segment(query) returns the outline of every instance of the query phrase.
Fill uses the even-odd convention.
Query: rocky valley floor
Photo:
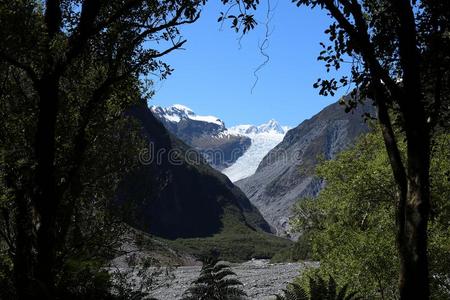
[[[237,275],[239,280],[243,283],[243,287],[250,299],[267,300],[274,299],[274,295],[280,292],[286,285],[307,268],[317,266],[317,263],[312,262],[292,263],[281,263],[273,264],[266,260],[253,260],[239,264],[232,264],[232,269]],[[182,294],[189,286],[192,281],[196,279],[200,272],[201,266],[182,266],[174,269],[170,276],[162,275],[157,279],[159,286],[151,295],[160,300],[172,300],[181,299]]]

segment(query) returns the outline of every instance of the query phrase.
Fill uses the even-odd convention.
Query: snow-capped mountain
[[[265,155],[281,141],[289,128],[286,126],[282,126],[276,121],[272,119],[266,123],[258,126],[249,124],[235,126],[227,129],[224,122],[220,118],[213,116],[206,116],[198,115],[190,108],[180,104],[176,104],[169,107],[164,108],[157,106],[150,106],[152,112],[163,124],[168,130],[186,143],[199,151],[213,167],[223,172],[233,182],[247,177],[254,174],[259,164]]]
[[[192,109],[180,104],[176,104],[166,108],[155,106],[150,107],[153,114],[168,130],[189,145],[200,152],[212,166],[218,170],[226,168],[235,162],[246,150],[250,145],[251,141],[250,138],[237,132],[229,132],[226,128],[224,122],[220,119],[214,116],[204,116],[195,114]]]
[[[240,125],[232,127],[227,132],[245,135],[251,139],[251,145],[243,155],[236,160],[236,162],[229,167],[221,171],[228,176],[230,180],[234,182],[247,177],[253,175],[257,169],[259,164],[267,153],[283,140],[283,138],[289,127],[280,125],[277,121],[271,119],[266,123],[258,126],[252,125]]]
[[[200,116],[195,114],[192,109],[183,105],[179,104],[175,104],[171,106],[166,108],[158,106],[151,106],[150,108],[154,115],[156,115],[161,118],[163,118],[170,122],[177,123],[187,119],[197,121],[215,124],[219,126],[223,129],[225,129],[225,125],[223,121],[218,118],[214,116]]]
[[[248,135],[264,133],[281,134],[285,134],[289,128],[288,126],[281,126],[276,120],[272,119],[266,123],[258,126],[246,124],[247,125],[239,125],[229,128],[228,132],[233,132],[245,135]]]

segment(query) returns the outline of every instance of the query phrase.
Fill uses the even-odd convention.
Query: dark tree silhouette
[[[194,22],[199,16],[199,6],[203,1],[189,1],[97,0],[71,1],[67,0],[27,1],[1,1],[0,8],[0,62],[2,69],[2,102],[8,110],[2,116],[2,129],[16,129],[15,134],[2,133],[2,176],[5,180],[5,190],[15,204],[14,243],[12,247],[16,290],[18,299],[29,299],[36,297],[52,300],[55,296],[55,282],[60,264],[58,260],[65,243],[68,228],[75,216],[73,203],[77,202],[82,191],[82,166],[86,164],[89,150],[95,138],[91,128],[103,124],[97,117],[104,116],[105,108],[117,108],[115,115],[119,116],[130,103],[129,96],[117,97],[117,87],[125,83],[139,89],[138,79],[140,75],[157,74],[163,77],[171,72],[170,67],[158,59],[186,43],[180,37],[177,26]],[[157,48],[151,48],[152,43],[158,42]],[[24,106],[16,105],[21,98]],[[20,140],[21,135],[27,135],[26,139]]]

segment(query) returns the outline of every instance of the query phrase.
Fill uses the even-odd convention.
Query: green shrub
[[[351,284],[351,288],[356,289],[369,299],[398,299],[398,282],[399,264],[395,236],[396,230],[395,223],[396,187],[382,138],[376,131],[365,136],[351,149],[341,152],[334,160],[324,161],[317,169],[317,174],[326,181],[326,186],[315,199],[301,199],[295,207],[292,222],[293,228],[310,236],[312,259],[320,261],[320,268],[308,271],[299,281],[306,282],[308,276],[332,274],[338,282]],[[450,295],[450,272],[450,230],[448,224],[450,224],[450,159],[450,134],[444,134],[435,138],[431,167],[431,201],[432,205],[428,230],[429,242],[428,252],[430,272],[431,299],[448,299]],[[406,151],[404,145],[400,143],[402,151]]]

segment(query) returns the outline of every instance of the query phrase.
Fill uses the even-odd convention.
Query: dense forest
[[[321,95],[332,97],[342,88],[351,92],[339,100],[342,115],[334,112],[313,126],[306,121],[286,134],[281,146],[303,144],[309,160],[299,162],[298,176],[311,181],[311,195],[302,194],[295,203],[288,223],[289,235],[282,237],[253,197],[258,191],[243,191],[218,170],[189,141],[208,144],[205,136],[188,136],[203,130],[199,118],[178,123],[185,127],[168,130],[147,105],[157,91],[151,78],[166,79],[173,71],[165,56],[186,46],[181,30],[200,19],[207,0],[13,0],[0,3],[0,299],[155,299],[154,290],[165,288],[158,278],[171,276],[171,269],[194,261],[202,266],[197,277],[182,295],[186,299],[249,299],[248,287],[225,261],[236,263],[267,258],[275,262],[313,262],[280,292],[263,295],[281,299],[449,299],[450,288],[450,6],[447,1],[323,0],[292,0],[292,9],[310,8],[325,11],[331,21],[317,61],[324,64],[324,76],[311,86]],[[221,0],[218,21],[242,39],[260,25],[258,17],[272,11],[257,0]],[[287,193],[286,185],[296,185],[297,177],[278,188],[268,183],[265,191],[275,198]],[[321,124],[333,121],[337,125],[314,137],[307,135]],[[156,162],[144,160],[150,146],[163,153]],[[335,79],[333,75],[345,63],[352,64],[350,73]],[[237,134],[233,139],[239,142],[241,156],[250,139]],[[209,135],[219,130],[224,137],[224,124],[208,125]],[[264,158],[257,169],[270,166],[270,161]],[[351,136],[341,145],[341,131]],[[195,118],[189,110],[186,118]]]

